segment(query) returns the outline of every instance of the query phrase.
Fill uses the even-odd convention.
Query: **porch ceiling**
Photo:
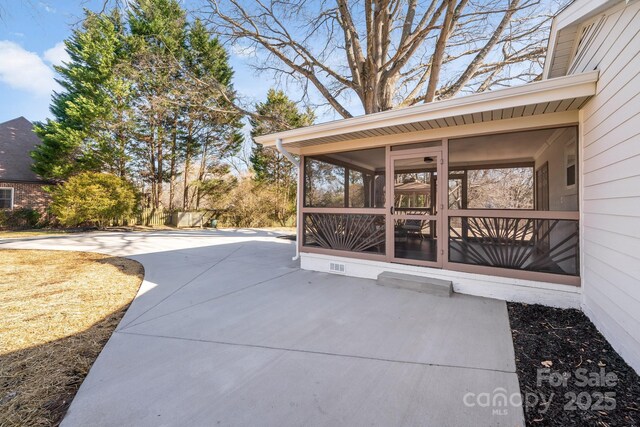
[[[257,137],[255,141],[266,146],[273,146],[279,138],[286,148],[296,152],[305,147],[359,139],[376,138],[402,133],[421,132],[443,128],[545,114],[555,113],[579,109],[595,94],[598,72],[594,71],[585,73],[549,79],[520,86],[395,110],[324,123],[312,126]]]

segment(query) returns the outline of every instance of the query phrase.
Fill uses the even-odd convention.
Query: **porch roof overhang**
[[[595,94],[599,71],[590,72],[544,80],[524,85],[421,105],[355,117],[256,137],[255,141],[265,146],[274,146],[279,138],[287,150],[296,153],[307,147],[353,140],[361,140],[369,138],[373,141],[384,136],[432,130],[508,119],[578,110]]]

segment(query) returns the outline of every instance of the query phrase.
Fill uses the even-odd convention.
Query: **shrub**
[[[295,218],[295,201],[284,200],[277,187],[266,183],[255,182],[251,177],[243,177],[233,189],[226,194],[219,203],[220,210],[224,212],[220,216],[221,224],[226,226],[239,227],[268,227],[276,225],[286,225],[292,223]]]
[[[0,211],[0,228],[17,229],[25,229],[34,228],[39,224],[41,217],[41,213],[36,210],[28,208],[19,208],[21,209],[9,210],[4,210]]]
[[[115,218],[129,216],[133,213],[137,200],[136,193],[132,185],[126,181],[114,175],[104,173],[84,172],[70,178],[66,183],[52,190],[52,198],[51,211],[64,226],[76,226],[86,224],[92,224],[102,227]]]

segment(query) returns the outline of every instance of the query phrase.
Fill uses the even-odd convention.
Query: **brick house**
[[[43,186],[51,183],[42,179],[31,170],[32,160],[29,153],[42,141],[33,131],[33,124],[23,117],[20,117],[0,124],[0,209],[14,209],[29,208],[44,211],[50,200],[48,193],[44,191]]]

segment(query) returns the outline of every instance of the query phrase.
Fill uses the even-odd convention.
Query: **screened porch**
[[[402,145],[396,145],[302,157],[302,252],[313,252],[462,271],[573,284],[579,284],[579,240],[577,127],[570,126],[554,128],[447,139]]]

